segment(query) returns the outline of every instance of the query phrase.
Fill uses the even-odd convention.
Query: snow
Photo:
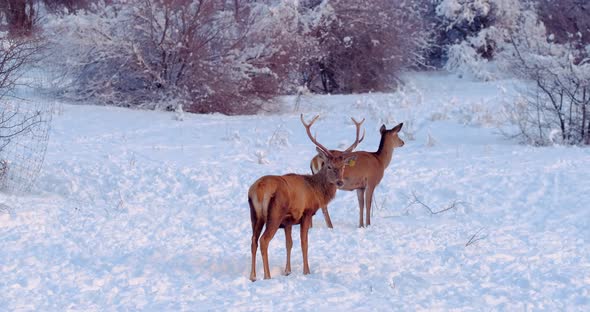
[[[59,104],[43,170],[31,194],[0,194],[0,311],[90,311],[123,310],[171,311],[182,310],[330,310],[553,310],[586,311],[590,309],[590,191],[590,149],[563,146],[533,147],[520,145],[500,135],[497,127],[503,123],[501,103],[509,99],[516,81],[473,82],[442,73],[405,75],[408,85],[398,93],[339,96],[302,95],[300,107],[308,118],[317,113],[322,115],[313,127],[319,141],[333,149],[348,145],[354,137],[354,127],[349,117],[365,118],[366,137],[358,150],[377,150],[380,125],[386,121],[388,129],[403,121],[405,146],[395,150],[393,160],[376,192],[371,227],[358,229],[358,210],[355,192],[339,192],[329,207],[334,229],[327,228],[320,212],[315,217],[309,240],[310,275],[303,275],[299,237],[295,228],[291,276],[280,275],[285,263],[284,234],[279,230],[268,249],[272,279],[249,282],[251,227],[246,193],[250,184],[264,174],[309,173],[309,162],[315,151],[293,109],[295,98],[285,97],[282,112],[256,116],[184,115],[184,121],[177,121],[174,112],[137,111],[118,108]],[[455,204],[455,208],[434,215],[414,200],[413,196],[436,212]],[[262,262],[258,252],[257,271],[261,278]]]

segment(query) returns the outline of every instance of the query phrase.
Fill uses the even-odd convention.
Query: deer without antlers
[[[398,137],[398,133],[402,129],[403,123],[401,123],[388,131],[383,124],[380,129],[381,137],[379,148],[376,152],[372,152],[360,151],[352,152],[348,150],[342,151],[331,150],[330,152],[335,155],[342,153],[351,154],[356,156],[356,161],[345,169],[344,176],[344,185],[338,189],[351,191],[356,189],[359,206],[359,227],[363,227],[363,212],[366,202],[366,225],[370,226],[370,214],[374,190],[383,177],[385,170],[391,162],[394,148],[401,147],[406,143]],[[311,160],[310,166],[313,173],[321,169],[323,165],[322,161],[317,159],[319,154]],[[321,208],[328,227],[332,228],[332,223],[326,206],[322,206]],[[357,146],[353,144],[353,148]]]
[[[300,224],[300,233],[303,258],[303,274],[310,274],[307,256],[308,248],[308,230],[311,224],[312,217],[320,207],[326,206],[334,197],[338,187],[344,186],[343,177],[344,166],[357,157],[344,152],[336,156],[316,140],[311,134],[310,128],[320,115],[313,118],[311,122],[306,124],[301,114],[301,120],[311,141],[316,145],[317,150],[325,165],[316,173],[311,175],[288,174],[280,176],[267,175],[260,178],[250,187],[248,194],[253,234],[251,243],[252,263],[250,279],[256,281],[256,254],[260,237],[260,250],[262,255],[265,279],[271,278],[267,252],[269,243],[279,228],[284,228],[286,240],[286,264],[284,273],[288,275],[291,271],[290,256],[292,245],[291,229],[293,224]],[[260,236],[262,228],[266,225],[265,232]]]

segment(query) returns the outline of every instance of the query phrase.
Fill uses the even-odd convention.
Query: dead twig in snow
[[[413,199],[411,203],[406,206],[406,209],[416,204],[419,204],[425,208],[429,211],[431,215],[434,215],[442,213],[450,210],[455,208],[459,205],[464,205],[464,202],[459,201],[455,200],[447,207],[440,210],[435,211],[429,206],[420,200],[417,196],[414,191],[412,191],[412,195]]]
[[[484,228],[482,228],[479,230],[474,234],[471,237],[465,245],[465,247],[467,247],[477,242],[478,241],[482,240],[488,237],[486,236],[488,235],[482,236],[478,236],[479,234]]]

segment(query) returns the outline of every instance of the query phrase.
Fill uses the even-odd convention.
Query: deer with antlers
[[[349,153],[353,151],[358,145],[358,144],[362,142],[365,136],[365,131],[363,128],[363,135],[359,138],[361,124],[365,121],[364,117],[360,122],[356,121],[352,116],[351,119],[355,125],[356,129],[356,138],[353,144],[343,151],[330,150],[331,152],[340,153],[344,152],[345,153]],[[324,163],[323,159],[318,153],[311,161],[310,166],[312,173],[316,173],[323,167]],[[333,228],[333,226],[327,209],[327,205],[321,207],[322,213],[324,217],[326,223],[329,228]]]
[[[348,149],[344,151],[331,150],[330,152],[335,155],[343,154],[356,156],[355,161],[347,166],[344,175],[344,185],[338,189],[351,191],[356,189],[359,206],[359,227],[364,227],[363,216],[363,211],[366,203],[366,226],[371,225],[370,214],[374,190],[380,182],[384,175],[385,170],[391,162],[394,148],[401,147],[405,144],[398,135],[403,126],[403,122],[391,129],[387,130],[385,124],[380,127],[381,138],[378,150],[375,152],[360,151],[350,152],[357,146],[353,144],[352,149]],[[317,172],[322,169],[324,164],[318,154],[311,161],[310,166],[313,173]],[[326,206],[322,206],[321,208],[328,227],[332,228],[332,223]],[[357,139],[358,137],[358,127],[357,129]],[[363,140],[358,140],[357,144]]]
[[[288,174],[280,176],[267,175],[260,178],[251,185],[248,194],[253,234],[252,235],[251,249],[252,261],[250,280],[256,281],[256,255],[259,240],[263,262],[264,279],[271,278],[268,259],[268,247],[269,243],[279,228],[284,228],[286,240],[286,264],[284,272],[287,276],[291,272],[290,255],[293,242],[291,234],[292,225],[300,223],[300,235],[303,258],[303,274],[310,274],[308,262],[308,233],[312,217],[320,207],[324,207],[334,198],[337,188],[344,185],[343,177],[344,167],[354,161],[356,157],[346,152],[342,152],[335,155],[312,136],[310,129],[319,116],[315,117],[307,124],[301,114],[301,120],[309,138],[316,146],[317,151],[324,165],[320,170],[312,175]],[[261,237],[260,235],[265,225],[265,230]]]

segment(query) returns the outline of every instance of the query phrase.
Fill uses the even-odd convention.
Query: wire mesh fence
[[[43,164],[48,142],[53,110],[53,104],[45,103],[35,103],[17,100],[0,101],[0,191],[14,193],[21,193],[29,191],[39,174]]]

